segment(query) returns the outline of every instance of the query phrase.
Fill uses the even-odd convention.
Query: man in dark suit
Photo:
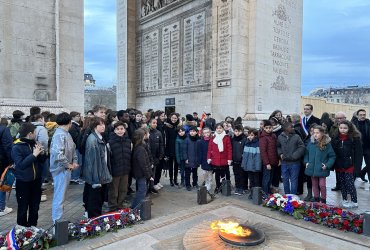
[[[304,107],[304,116],[302,116],[302,127],[306,135],[306,137],[310,135],[310,131],[309,130],[311,125],[314,124],[321,125],[320,121],[321,120],[313,115],[312,114],[313,110],[313,106],[310,104],[306,104]]]

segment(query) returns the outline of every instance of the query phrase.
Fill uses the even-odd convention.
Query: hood
[[[38,126],[43,126],[45,125],[41,122],[31,122],[33,125]]]
[[[56,122],[46,122],[45,125],[46,129],[51,130],[52,129],[54,129],[59,126],[58,125]]]
[[[324,139],[325,145],[329,144],[331,142],[331,138],[326,134],[324,134]],[[315,138],[314,140],[314,136],[311,136],[310,139],[311,144],[312,143],[316,143]]]

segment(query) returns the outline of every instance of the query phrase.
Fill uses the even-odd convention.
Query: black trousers
[[[272,186],[275,187],[279,187],[281,176],[281,165],[275,167],[273,172],[271,173],[273,174],[272,179]]]
[[[155,172],[154,181],[154,185],[157,185],[160,181],[160,180],[162,173],[163,167],[165,163],[165,160],[159,160],[159,164],[155,166]]]
[[[298,179],[297,193],[300,195],[301,194],[303,194],[303,189],[304,183],[305,177],[304,179],[305,173],[304,175],[305,168],[304,164],[301,162],[299,174]]]
[[[361,176],[366,176],[364,175],[368,174],[368,179],[370,179],[370,147],[369,149],[365,148],[364,147],[363,152],[364,159],[366,166],[361,170],[360,175]],[[359,176],[354,176],[357,177]]]
[[[233,169],[235,180],[235,185],[236,189],[248,190],[248,172],[246,171],[242,168],[240,163],[233,163]]]
[[[17,224],[26,227],[37,226],[38,216],[39,207],[41,199],[41,188],[42,182],[41,178],[28,182],[24,182],[20,180],[16,180],[16,196],[18,205],[17,214]]]
[[[341,189],[342,196],[343,200],[347,200],[348,193],[349,194],[350,194],[352,202],[357,203],[357,194],[356,189],[354,183],[355,180],[354,175],[353,173],[338,172],[339,182]]]
[[[229,166],[213,166],[213,167],[215,174],[216,187],[219,188],[221,185],[221,179],[226,177],[226,180],[230,180],[230,173]]]
[[[194,186],[198,185],[198,177],[197,172],[198,168],[195,168],[185,167],[185,183],[186,187],[190,187],[191,186],[190,183],[190,176],[192,173],[192,186]]]
[[[261,176],[261,172],[254,172],[248,171],[248,177],[250,185],[250,188],[252,191],[253,187],[261,187],[260,176]]]
[[[169,157],[167,162],[169,170],[169,173],[170,181],[175,181],[173,182],[177,183],[178,169],[179,167],[175,157]]]
[[[86,184],[86,193],[87,191],[86,197],[87,201],[85,205],[86,205],[86,209],[88,213],[88,217],[91,218],[102,215],[102,207],[104,202],[107,186],[108,185],[102,185],[102,187],[98,188],[92,188],[92,185],[88,184]]]

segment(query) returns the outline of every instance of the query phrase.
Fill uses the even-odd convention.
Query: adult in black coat
[[[171,186],[175,186],[174,185],[178,186],[177,178],[178,172],[178,164],[176,160],[176,145],[177,131],[177,127],[179,123],[179,119],[176,113],[172,113],[165,124],[165,131],[166,141],[165,150],[165,154],[167,158],[167,165],[169,170],[170,182]]]
[[[128,177],[131,170],[131,141],[127,135],[126,137],[126,130],[123,122],[120,121],[114,124],[114,133],[110,134],[109,144],[111,151],[111,161],[112,181],[109,185],[108,199],[108,203],[110,211],[114,211],[121,208],[124,208],[124,201],[126,197],[128,189]]]
[[[302,126],[305,132],[306,137],[308,137],[310,136],[309,129],[312,124],[314,124],[321,125],[320,121],[321,120],[313,115],[312,116],[313,109],[313,105],[309,104],[306,104],[304,107],[304,115],[302,118]]]
[[[234,128],[234,136],[231,141],[232,145],[232,151],[233,169],[235,180],[235,194],[239,195],[243,194],[244,190],[248,190],[248,176],[247,171],[243,171],[245,170],[241,167],[241,164],[243,156],[244,146],[247,140],[247,139],[243,132],[243,126],[239,124],[237,124]]]
[[[210,131],[215,131],[216,121],[215,119],[211,117],[211,113],[208,113],[206,114],[207,118],[206,116],[204,127],[208,127],[212,130]]]

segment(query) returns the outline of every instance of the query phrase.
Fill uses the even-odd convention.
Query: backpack
[[[12,123],[14,122],[10,123],[8,126],[8,127],[10,131],[11,135],[13,139],[16,139],[16,137],[18,133],[20,126],[21,125],[17,122]]]
[[[87,139],[91,133],[93,131],[90,128],[86,128],[86,130],[81,132],[80,137],[79,135],[78,143],[77,147],[80,153],[83,155],[85,154],[86,143]]]
[[[12,186],[15,180],[14,169],[13,165],[6,167],[2,174],[0,178],[0,191],[4,192],[8,192],[10,193],[12,189]]]

